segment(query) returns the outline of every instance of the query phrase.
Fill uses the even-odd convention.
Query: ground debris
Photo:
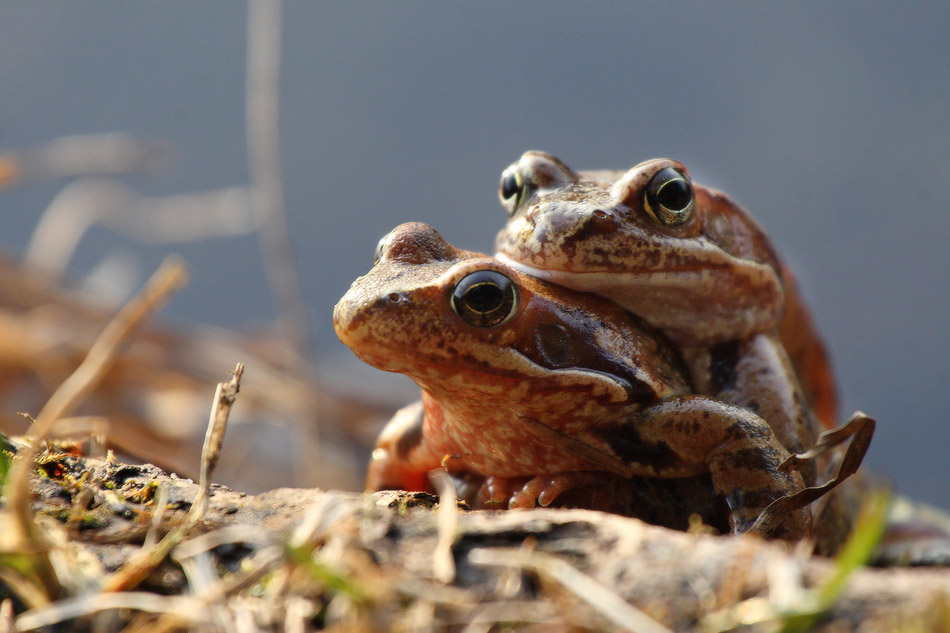
[[[24,631],[63,622],[61,630],[88,630],[91,614],[110,631],[133,625],[145,630],[232,630],[247,619],[256,631],[307,630],[387,631],[416,630],[606,630],[661,631],[778,630],[808,608],[808,596],[834,569],[834,562],[807,556],[784,545],[752,539],[679,533],[618,516],[585,510],[469,511],[460,504],[451,549],[456,571],[450,584],[438,581],[433,555],[441,539],[436,496],[420,493],[388,492],[369,494],[283,488],[252,496],[213,484],[205,516],[189,528],[169,557],[132,591],[104,592],[110,577],[146,548],[150,529],[163,536],[185,520],[200,486],[154,467],[46,451],[39,460],[57,468],[38,468],[32,480],[34,513],[46,534],[36,548],[47,548],[59,578],[82,573],[84,583],[65,582],[56,596],[20,595],[31,580],[21,561],[30,553],[0,550],[0,595],[13,597],[14,623]],[[862,569],[854,573],[839,600],[817,622],[815,630],[838,631],[858,630],[943,630],[950,621],[950,572],[924,569]],[[158,521],[153,518],[161,489],[165,506]]]

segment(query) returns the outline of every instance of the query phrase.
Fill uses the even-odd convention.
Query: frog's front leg
[[[735,533],[747,532],[760,513],[774,500],[798,492],[805,487],[799,472],[785,472],[779,467],[789,454],[779,442],[767,422],[750,411],[701,396],[684,396],[668,399],[641,411],[623,423],[610,429],[591,430],[593,442],[605,442],[612,453],[629,465],[632,475],[672,478],[689,476],[708,470],[714,487],[727,504],[731,529]],[[811,536],[811,515],[807,507],[793,510],[777,527],[752,530],[768,537],[796,540]]]
[[[425,411],[422,401],[417,401],[397,411],[382,430],[372,454],[367,473],[365,488],[367,492],[396,489],[415,491],[424,491],[431,490],[428,478],[428,472],[441,466],[441,460],[426,449],[423,436]]]
[[[710,347],[682,347],[681,352],[688,369],[696,393],[730,404],[751,410],[768,422],[782,446],[792,454],[800,453],[811,447],[817,435],[815,420],[805,404],[805,399],[797,378],[783,347],[774,333],[763,333],[744,339],[726,342]],[[804,473],[807,484],[814,484],[817,473],[812,468]]]

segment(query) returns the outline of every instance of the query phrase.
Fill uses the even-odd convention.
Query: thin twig
[[[285,560],[283,551],[280,547],[272,545],[265,547],[244,562],[242,569],[225,580],[221,580],[212,586],[206,589],[197,597],[209,610],[214,603],[245,589],[271,571]],[[176,622],[174,613],[167,613],[162,615],[146,629],[151,633],[174,630]],[[203,554],[206,550],[197,547],[183,556],[177,550],[173,555],[181,565],[185,559],[197,554]],[[182,545],[187,546],[191,541]]]
[[[111,575],[103,585],[103,592],[126,591],[136,586],[148,576],[165,558],[191,528],[202,519],[207,507],[208,492],[213,471],[219,455],[231,406],[239,389],[240,379],[243,372],[244,363],[238,363],[232,375],[231,380],[217,385],[208,428],[202,452],[202,462],[199,489],[185,520],[171,530],[156,544],[150,548],[144,548]]]
[[[9,598],[5,598],[0,605],[0,633],[11,633],[14,631],[13,612],[13,603]]]
[[[125,592],[121,593],[101,593],[83,596],[57,602],[43,608],[29,611],[16,618],[17,630],[24,631],[52,625],[68,620],[110,609],[124,609],[172,615],[180,621],[195,625],[209,622],[209,614],[205,602],[197,598],[186,596],[162,596],[154,593],[138,592]]]
[[[429,475],[439,495],[439,502],[437,516],[437,541],[433,556],[433,575],[439,581],[447,584],[453,581],[456,571],[451,549],[458,535],[458,502],[456,488],[451,478],[445,470],[437,469],[432,471]]]
[[[252,212],[249,188],[241,186],[157,197],[146,197],[116,180],[100,178],[84,178],[71,183],[62,189],[48,205],[37,222],[23,256],[26,263],[57,277],[64,275],[81,240],[91,227],[100,225],[144,243],[157,244],[192,242],[197,240],[249,234],[258,231],[258,219]]]
[[[175,560],[179,560],[198,555],[224,545],[239,543],[254,544],[262,546],[268,546],[277,544],[274,540],[266,531],[262,531],[259,526],[253,525],[238,524],[219,528],[210,532],[196,536],[180,544],[175,550],[172,556]]]
[[[308,343],[307,317],[293,256],[285,208],[280,151],[279,112],[279,81],[281,50],[282,0],[249,0],[246,93],[246,121],[252,206],[259,217],[261,247],[271,289],[280,314],[280,329],[288,346],[289,359],[295,364],[306,355]]]
[[[158,487],[153,504],[153,510],[152,519],[142,547],[146,550],[151,549],[157,543],[163,515],[167,506],[169,497],[168,485],[163,482]]]
[[[155,172],[167,162],[169,152],[166,145],[157,141],[138,138],[124,133],[111,132],[107,133],[64,136],[40,145],[13,152],[0,153],[0,189],[77,176]]]
[[[10,589],[11,593],[29,608],[41,608],[46,606],[51,601],[45,592],[45,588],[41,587],[28,578],[19,573],[10,567],[6,566],[0,566],[0,582],[6,587]]]
[[[206,497],[220,454],[230,412],[240,387],[240,382],[244,369],[244,363],[238,362],[230,381],[217,384],[213,405],[202,450],[199,486],[199,495]]]
[[[562,559],[540,552],[514,548],[477,548],[468,553],[471,564],[512,567],[529,568],[543,576],[555,581],[587,603],[621,629],[633,633],[672,633],[669,629],[624,600],[609,588],[578,570]]]

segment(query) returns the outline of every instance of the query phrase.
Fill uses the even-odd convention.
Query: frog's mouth
[[[675,265],[665,264],[658,268],[632,268],[617,271],[608,267],[585,270],[576,270],[553,268],[542,269],[516,260],[501,252],[497,252],[494,256],[497,260],[510,267],[529,276],[580,291],[598,293],[602,290],[626,286],[633,287],[629,280],[637,280],[637,285],[643,290],[650,287],[672,290],[681,287],[685,288],[694,287],[700,278],[713,279],[723,277],[725,281],[735,286],[742,284],[745,289],[780,286],[773,269],[764,264],[744,262],[744,274],[727,261],[710,261]]]
[[[554,281],[555,273],[549,270],[539,269],[522,263],[509,257],[501,252],[496,252],[494,256],[497,260],[514,269],[533,277],[547,281]]]
[[[686,280],[683,273],[691,273],[696,276],[707,274],[725,266],[695,264],[697,265],[669,266],[658,269],[631,269],[620,272],[611,269],[581,271],[538,268],[513,259],[499,251],[494,257],[500,262],[520,272],[535,278],[579,291],[598,293],[603,290],[616,287],[626,279],[638,279],[643,286],[655,285],[664,287],[682,285],[687,286],[696,282]]]
[[[661,269],[625,270],[621,271],[597,270],[576,271],[560,269],[541,269],[515,260],[498,252],[495,257],[506,265],[524,274],[578,291],[597,294],[613,301],[661,330],[675,342],[690,345],[707,345],[750,335],[773,326],[777,322],[782,304],[782,286],[774,270],[763,264],[748,264],[741,269],[715,265],[667,266]],[[697,297],[696,288],[703,288],[706,295]],[[697,320],[701,320],[702,328],[697,332]],[[670,306],[682,306],[682,309],[671,310]]]
[[[537,268],[512,257],[501,250],[496,250],[494,257],[508,266],[537,278],[553,281],[557,280],[564,285],[563,280],[571,276],[577,277],[603,275],[636,277],[642,279],[657,278],[686,273],[700,273],[720,270],[731,271],[740,270],[744,267],[766,269],[767,265],[739,259],[706,240],[697,240],[688,258],[662,258],[652,264],[645,264],[638,267],[631,267],[629,262],[619,264],[609,259],[599,261],[595,258],[576,258],[564,254],[559,257],[548,257],[546,263],[550,266],[545,269]]]

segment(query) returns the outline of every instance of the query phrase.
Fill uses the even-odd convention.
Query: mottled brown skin
[[[694,201],[688,221],[673,225],[663,224],[647,206],[646,190],[653,176],[672,166],[689,178],[682,164],[666,159],[646,161],[626,172],[574,172],[558,159],[540,152],[528,152],[502,174],[502,201],[511,218],[497,238],[497,257],[522,271],[577,290],[594,292],[623,306],[663,332],[681,351],[696,392],[753,410],[770,423],[783,445],[793,453],[809,447],[817,434],[811,415],[813,409],[829,428],[836,422],[836,396],[829,361],[790,273],[780,261],[762,229],[724,194],[692,184]],[[517,195],[509,182],[506,190],[506,179],[518,178]],[[813,484],[814,468],[805,480]]]
[[[770,502],[803,489],[802,475],[778,468],[788,454],[766,421],[748,410],[692,394],[677,354],[661,337],[614,303],[526,276],[488,256],[455,249],[426,224],[402,224],[380,242],[375,267],[352,285],[333,311],[337,336],[365,362],[385,370],[408,374],[422,389],[422,405],[400,412],[381,434],[369,469],[367,488],[427,489],[426,472],[444,466],[454,473],[470,473],[487,482],[476,494],[483,500],[508,500],[510,508],[552,503],[563,495],[627,483],[630,497],[636,497],[638,477],[693,481],[708,475],[715,495],[726,506],[730,530],[745,532]],[[518,296],[502,321],[478,325],[463,317],[453,297],[473,273],[493,272],[508,280]],[[778,526],[762,526],[762,534],[797,540],[811,534],[811,516],[807,508],[790,512]]]

